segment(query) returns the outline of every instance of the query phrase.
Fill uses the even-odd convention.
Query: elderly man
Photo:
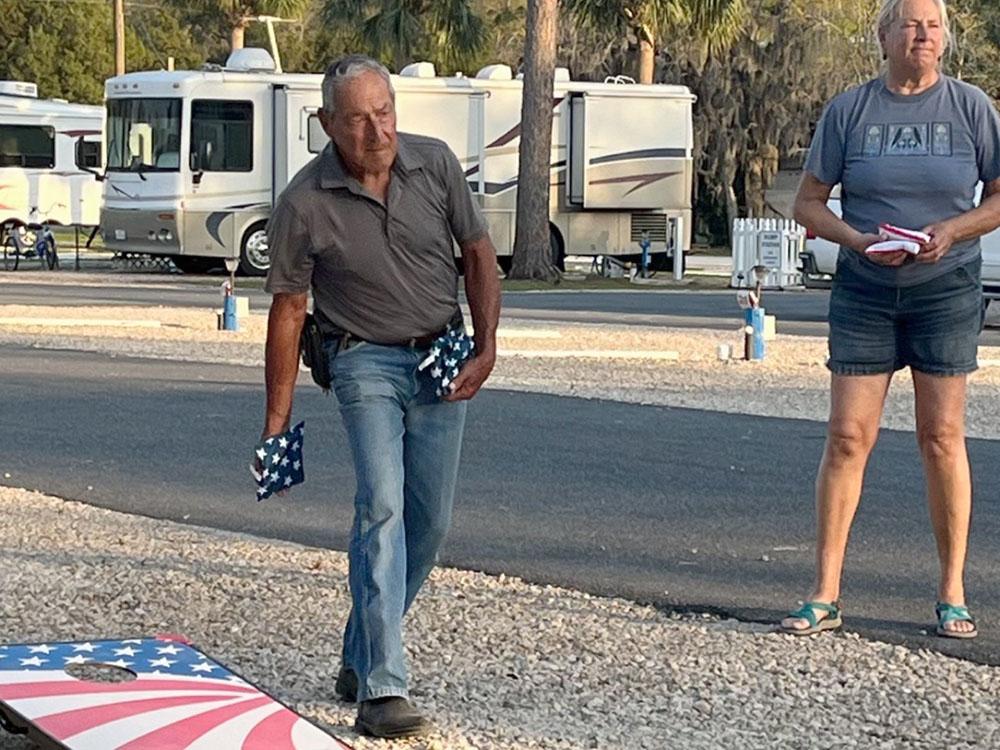
[[[433,726],[408,701],[406,664],[402,640],[402,620],[433,564],[450,522],[467,401],[475,395],[493,369],[500,294],[494,246],[457,158],[441,140],[397,132],[393,89],[388,71],[375,60],[351,55],[329,66],[323,81],[320,121],[332,142],[292,180],[279,198],[269,225],[271,267],[265,288],[273,294],[266,345],[267,403],[264,436],[288,430],[298,366],[298,344],[311,288],[315,315],[325,335],[335,391],[352,450],[357,483],[354,521],[349,552],[352,607],[344,635],[343,659],[335,690],[346,700],[359,701],[357,729],[376,737],[395,738],[425,734]],[[465,287],[475,329],[475,356],[466,363],[444,397],[437,396],[431,372],[417,368],[427,357],[433,341],[450,326],[461,324],[453,240],[460,248],[465,270]]]

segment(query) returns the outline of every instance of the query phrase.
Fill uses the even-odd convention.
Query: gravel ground
[[[403,746],[441,750],[632,748],[880,748],[997,747],[1000,743],[998,669],[841,635],[804,639],[772,633],[766,627],[727,621],[682,620],[629,602],[456,570],[435,571],[406,625],[415,701],[436,719],[441,734]],[[354,709],[331,695],[348,601],[345,554],[120,514],[0,486],[0,594],[5,604],[0,617],[4,639],[10,642],[183,633],[199,647],[359,749],[387,747],[391,744],[358,738],[351,731]],[[0,749],[26,750],[26,741],[0,734]]]
[[[442,734],[405,746],[443,750],[511,748],[714,748],[720,746],[803,748],[1000,748],[1000,669],[840,635],[798,639],[732,621],[683,619],[632,603],[463,571],[437,570],[407,622],[415,701],[436,719]],[[134,517],[0,486],[0,633],[7,642],[183,633],[202,649],[361,749],[390,746],[352,735],[353,707],[335,701],[332,686],[349,599],[344,554]],[[823,340],[780,336],[763,363],[718,362],[718,343],[739,344],[739,332],[691,331],[516,323],[504,324],[494,387],[824,421],[828,404]],[[214,331],[214,317],[204,311],[138,308],[53,308],[0,306],[0,319],[32,316],[46,326],[0,325],[0,342],[126,355],[261,366],[265,319],[252,314],[238,334]],[[979,354],[986,366],[971,379],[970,434],[999,439],[1000,349],[983,349]],[[912,389],[902,373],[890,392],[884,424],[912,429]],[[139,329],[58,324],[59,318],[158,320],[159,327]],[[0,733],[0,750],[25,750],[27,743]]]

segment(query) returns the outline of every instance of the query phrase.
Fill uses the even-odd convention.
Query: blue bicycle
[[[7,225],[2,228],[3,244],[3,266],[5,271],[13,271],[18,269],[22,259],[38,259],[43,270],[55,270],[59,265],[56,242],[52,232],[47,224],[30,223],[25,225]]]

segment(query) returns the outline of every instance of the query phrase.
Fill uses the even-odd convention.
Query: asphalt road
[[[471,406],[453,530],[442,562],[464,568],[506,573],[603,594],[619,595],[663,607],[718,612],[755,620],[775,620],[810,588],[812,564],[812,481],[823,443],[823,423],[485,390]],[[333,401],[302,380],[295,417],[307,419],[306,484],[284,498],[255,503],[247,465],[262,419],[262,372],[252,368],[162,362],[0,346],[0,474],[12,474],[5,482],[124,511],[344,550],[350,525],[353,482],[342,428]],[[998,441],[969,440],[978,491],[968,581],[983,635],[974,643],[950,641],[921,634],[931,623],[937,570],[913,434],[885,431],[876,449],[849,554],[843,601],[848,628],[869,636],[1000,665],[1000,478],[997,474]]]
[[[733,291],[686,291],[644,289],[633,291],[568,291],[504,292],[503,315],[509,319],[597,324],[608,323],[731,330],[741,315]],[[213,308],[220,306],[218,285],[209,277],[185,280],[166,276],[161,280],[127,284],[101,279],[98,294],[93,286],[40,281],[35,283],[9,282],[0,275],[0,304],[38,304],[41,299],[47,304],[71,306],[95,305],[180,306]],[[765,292],[764,301],[768,313],[776,315],[778,332],[784,334],[826,336],[829,292],[820,290]],[[245,288],[239,293],[248,297],[252,310],[265,311],[270,303],[270,296],[259,289]],[[981,337],[981,344],[1000,346],[1000,328],[986,328]]]

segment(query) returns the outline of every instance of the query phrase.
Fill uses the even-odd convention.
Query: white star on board
[[[181,649],[179,649],[175,646],[171,644],[167,646],[157,648],[157,653],[162,655],[163,654],[175,655],[180,653]]]
[[[29,653],[43,653],[47,655],[56,649],[47,645],[29,646]]]
[[[87,642],[82,644],[75,644],[73,647],[74,652],[84,652],[93,653],[96,648],[92,643]]]
[[[84,664],[88,662],[89,658],[82,655],[76,655],[72,656],[63,657],[67,665],[72,664]]]
[[[161,667],[169,668],[172,664],[176,663],[176,660],[172,660],[164,657],[159,659],[152,660],[151,659],[149,663],[151,667]]]
[[[210,672],[216,667],[206,662],[202,662],[191,666],[192,671],[197,672]]]
[[[130,646],[125,647],[120,649],[114,649],[114,655],[121,656],[135,656],[138,652]]]
[[[46,659],[42,659],[36,656],[35,657],[20,659],[21,666],[41,666],[49,661]]]

